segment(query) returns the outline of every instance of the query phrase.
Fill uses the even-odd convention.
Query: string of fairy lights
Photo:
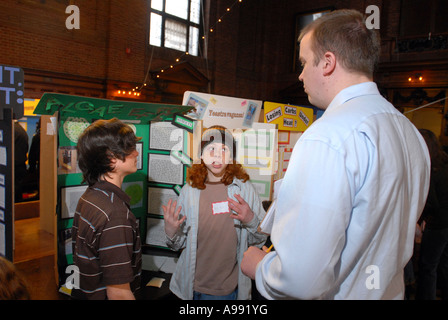
[[[137,86],[131,90],[127,89],[122,89],[117,91],[119,95],[133,97],[139,97],[143,89],[150,83],[151,79],[148,82],[148,78],[152,62],[153,50],[151,56],[147,71],[143,83],[139,86]],[[243,2],[243,0],[235,0],[231,5],[227,7],[222,15],[217,19],[215,23],[208,28],[208,30],[204,30],[204,34],[201,39],[206,43],[210,34],[214,32],[219,24],[221,24],[224,20],[225,16],[232,12],[235,6]],[[189,52],[186,51],[181,54],[175,58],[173,62],[161,68],[157,69],[158,71],[155,76],[158,78],[162,75],[161,74],[170,69],[174,68],[174,66],[182,62],[182,59],[187,56],[189,56]]]

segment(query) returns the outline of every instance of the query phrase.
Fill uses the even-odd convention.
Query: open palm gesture
[[[162,207],[164,214],[165,228],[165,232],[170,239],[174,237],[178,230],[180,225],[186,220],[186,216],[183,216],[183,217],[179,219],[180,212],[182,208],[181,206],[177,207],[177,202],[170,199],[167,205]]]

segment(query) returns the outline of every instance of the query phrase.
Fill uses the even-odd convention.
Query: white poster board
[[[273,177],[277,170],[278,160],[278,146],[277,148],[278,131],[275,124],[258,123],[254,123],[252,128],[244,130],[240,135],[237,134],[238,130],[234,130],[234,135],[237,142],[237,162],[242,164],[244,168],[250,177],[250,180],[257,191],[262,201],[271,200]]]
[[[186,91],[184,94],[183,105],[190,105],[196,107],[195,111],[186,115],[195,119],[202,120],[204,129],[216,125],[224,126],[232,132],[237,143],[237,147],[236,158],[238,163],[241,163],[249,175],[252,183],[260,196],[261,200],[270,200],[272,188],[272,177],[276,173],[278,161],[277,160],[277,132],[275,124],[262,123],[258,122],[259,117],[263,103],[263,101],[210,94],[198,92]]]

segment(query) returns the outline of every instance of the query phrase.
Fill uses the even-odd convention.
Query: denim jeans
[[[442,293],[442,299],[448,299],[448,229],[426,229],[423,233],[420,250],[419,271],[416,299],[431,300],[436,300],[436,295],[437,283],[439,283]],[[436,276],[440,276],[439,280]]]
[[[237,300],[238,293],[238,289],[234,289],[236,290],[227,295],[221,296],[211,295],[198,292],[194,291],[193,301],[194,300]]]

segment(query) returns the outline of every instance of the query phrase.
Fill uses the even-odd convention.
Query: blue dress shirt
[[[291,159],[277,198],[278,203],[271,238],[276,250],[267,255],[257,266],[256,279],[257,288],[266,297],[272,299],[402,299],[404,294],[403,269],[412,255],[416,222],[423,209],[429,187],[430,163],[429,156],[425,142],[412,123],[381,96],[374,82],[366,82],[343,89],[333,100],[320,119],[307,129],[295,145]]]

